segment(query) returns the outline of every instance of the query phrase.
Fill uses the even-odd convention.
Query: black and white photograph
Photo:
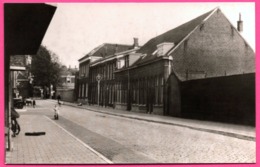
[[[107,164],[149,164],[170,164],[174,165],[195,164],[256,164],[256,115],[255,82],[256,66],[255,41],[256,21],[255,2],[232,2],[212,3],[203,2],[109,3],[74,3],[3,3],[4,15],[4,123],[5,165],[72,164],[94,165]]]

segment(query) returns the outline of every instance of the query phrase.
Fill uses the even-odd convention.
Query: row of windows
[[[114,72],[116,69],[117,68],[119,69],[123,67],[129,67],[129,55],[126,55],[126,56],[116,62],[117,61],[110,62],[107,64],[100,66],[93,67],[90,71],[89,62],[87,62],[80,64],[80,68],[79,72],[80,76],[89,76],[90,73],[90,75],[91,81],[94,82],[96,81],[96,77],[99,73],[101,75],[104,80],[110,80],[115,79]]]
[[[164,81],[162,76],[155,76],[149,78],[133,80],[130,83],[130,91],[129,100],[131,100],[131,103],[134,104],[144,105],[148,103],[151,103],[155,105],[162,105],[163,103],[163,89]],[[126,104],[128,100],[128,83],[124,81],[125,82],[119,82],[113,85],[106,85],[108,86],[101,85],[100,88],[100,97],[99,101],[101,105],[101,103],[112,104],[115,102],[119,103]],[[97,86],[98,85],[94,84],[90,88],[90,95],[89,100],[93,103],[97,103],[98,99],[97,90]],[[79,90],[79,97],[87,97],[88,90],[87,86],[89,85],[85,84],[81,84]]]
[[[82,76],[88,76],[89,74],[89,63],[88,62],[86,63],[80,64],[79,70],[80,68],[79,72],[79,75]]]
[[[111,85],[107,85],[109,86],[100,86],[100,87],[99,104],[108,105],[112,105],[114,101],[115,91],[113,86]],[[94,87],[93,85],[90,89],[91,92],[90,93],[89,101],[90,103],[94,103],[97,104],[98,100],[98,89],[96,85]]]
[[[79,98],[86,98],[88,95],[88,84],[87,83],[85,84],[79,84],[79,88],[78,95]]]
[[[130,85],[131,85],[130,99],[133,104],[138,104],[143,105],[149,103],[151,103],[157,105],[161,105],[163,102],[163,77],[157,76],[151,78],[141,79],[131,81]],[[126,103],[127,101],[127,94],[128,96],[127,88],[127,84],[125,83],[120,83],[116,85],[117,95],[116,101],[119,103]]]

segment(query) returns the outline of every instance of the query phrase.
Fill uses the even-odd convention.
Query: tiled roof
[[[92,56],[103,57],[103,58],[114,54],[118,52],[122,52],[133,48],[133,46],[131,45],[115,44],[106,43],[104,44],[103,44],[97,47],[91,51],[86,55],[80,59],[79,60],[79,61],[87,57]]]
[[[135,65],[145,63],[158,58],[156,54],[154,55],[151,54],[157,49],[157,45],[162,43],[165,42],[174,43],[175,46],[183,39],[193,30],[200,24],[204,21],[203,20],[207,18],[215,9],[214,9],[190,21],[179,26],[160,35],[153,38],[143,45],[138,52],[138,53],[142,53],[147,55],[146,56],[135,63]]]

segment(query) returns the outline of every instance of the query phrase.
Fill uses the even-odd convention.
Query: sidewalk
[[[13,147],[11,150],[6,152],[6,156],[5,163],[8,164],[83,164],[107,164],[111,162],[107,161],[108,160],[98,153],[92,150],[89,146],[82,142],[67,131],[58,125],[53,119],[42,115],[24,114],[19,118],[19,122],[22,128],[20,134],[15,137],[11,139]],[[45,132],[45,135],[35,136],[26,136],[25,133],[27,132]]]
[[[103,113],[116,116],[124,117],[132,119],[136,119],[144,121],[164,124],[184,127],[196,130],[228,136],[246,140],[255,141],[255,127],[240,125],[230,124],[217,122],[205,121],[188,119],[165,116],[149,114],[144,113],[134,112],[116,109],[102,107],[96,106],[90,105],[92,106],[86,105],[78,106],[78,104],[74,103],[64,102],[63,106],[64,105],[90,110],[96,112]],[[56,100],[49,100],[54,102],[56,104]]]

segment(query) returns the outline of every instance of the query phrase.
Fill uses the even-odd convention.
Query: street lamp
[[[96,77],[96,79],[98,83],[98,103],[97,103],[99,107],[100,93],[100,82],[102,79],[101,73],[100,75],[99,73]]]

